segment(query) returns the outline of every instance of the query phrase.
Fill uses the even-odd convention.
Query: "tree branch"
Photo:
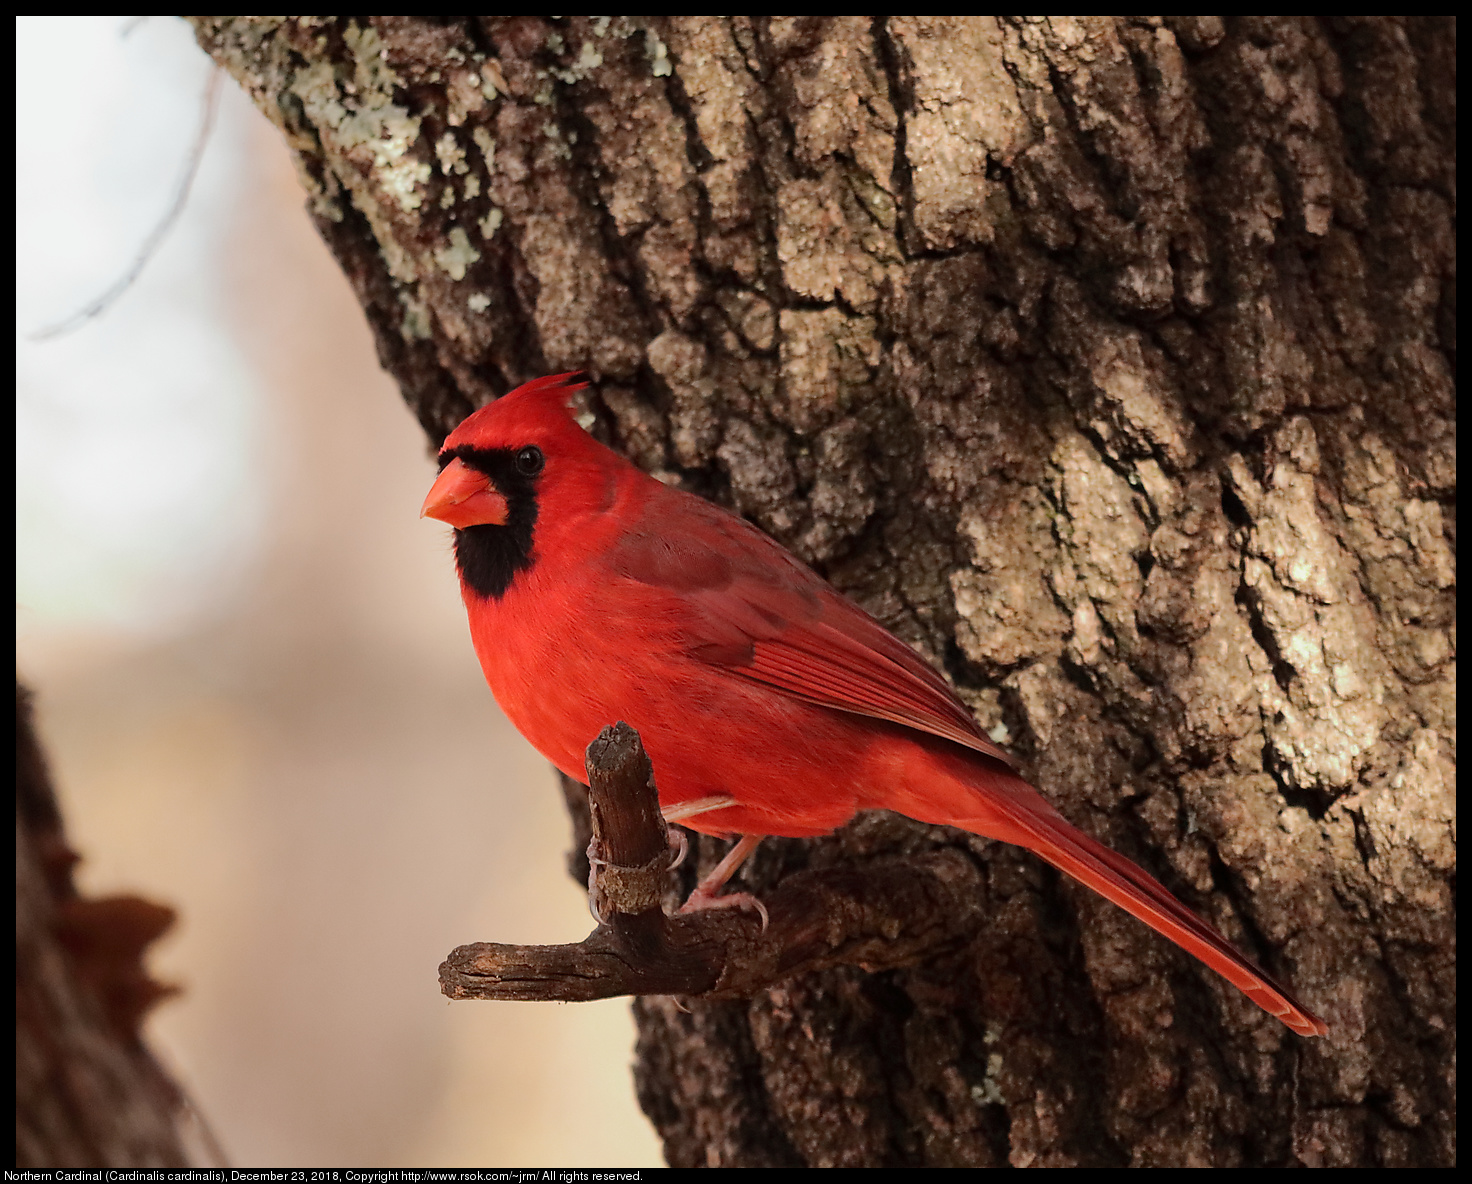
[[[975,934],[984,893],[977,867],[957,850],[873,862],[866,867],[799,872],[787,878],[765,902],[771,920],[764,932],[754,914],[731,908],[667,916],[660,902],[671,855],[650,764],[635,729],[622,722],[605,729],[586,751],[593,824],[590,894],[602,921],[582,943],[552,946],[524,946],[478,943],[457,947],[440,967],[442,990],[450,998],[583,1001],[625,995],[671,994],[715,999],[747,996],[800,973],[847,963],[875,970],[921,963]]]

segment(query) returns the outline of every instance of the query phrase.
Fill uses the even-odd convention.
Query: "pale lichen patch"
[[[386,195],[404,214],[417,210],[424,201],[420,187],[430,178],[431,167],[412,153],[420,129],[420,119],[392,100],[398,79],[384,58],[382,41],[374,28],[361,29],[350,22],[343,37],[355,56],[351,93],[345,79],[342,87],[331,64],[321,60],[298,71],[289,88],[301,101],[308,117],[319,129],[325,154],[353,162],[353,172],[363,176],[370,186]],[[350,177],[345,177],[361,210],[374,222],[376,201],[362,185],[354,185]]]
[[[407,341],[426,340],[433,338],[429,311],[423,303],[407,289],[399,289],[398,296],[404,310],[400,325],[400,333]]]
[[[465,151],[458,142],[453,132],[447,130],[435,144],[435,152],[440,165],[441,172],[447,177],[455,175],[464,175],[469,169]]]
[[[603,64],[604,59],[602,54],[591,41],[585,41],[582,45],[578,56],[568,68],[555,68],[550,71],[553,77],[567,85],[572,85],[582,80]]]
[[[603,56],[592,42],[584,42],[574,68],[581,74],[585,75],[603,64]]]
[[[496,146],[494,138],[486,127],[478,125],[472,129],[472,138],[481,151],[485,169],[488,175],[493,172],[495,167],[495,152]]]
[[[560,127],[554,120],[548,120],[543,125],[543,134],[551,144],[551,152],[554,159],[565,160],[570,160],[572,155],[570,146],[570,142],[575,142],[575,136],[569,138],[564,136]]]
[[[477,69],[471,67],[452,71],[446,85],[447,105],[447,122],[453,127],[460,127],[465,121],[467,116],[485,109],[487,98],[482,88],[482,75]]]
[[[668,56],[668,48],[653,29],[645,28],[644,33],[646,41],[646,47],[651,64],[651,72],[656,77],[665,77],[672,74],[672,65]]]
[[[457,281],[463,280],[468,268],[481,258],[480,252],[471,245],[464,229],[456,225],[449,232],[447,245],[436,249],[434,255],[437,264],[453,279]]]

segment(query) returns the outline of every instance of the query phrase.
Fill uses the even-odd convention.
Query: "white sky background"
[[[244,129],[238,104],[223,103],[186,208],[136,283],[105,314],[63,336],[36,342],[29,336],[83,308],[125,273],[173,201],[200,119],[210,66],[182,21],[166,18],[27,17],[17,21],[17,607],[21,632],[88,626],[156,634],[225,608],[219,598],[249,566],[259,538],[265,488],[258,384],[221,326],[210,260],[233,201]],[[58,60],[74,66],[64,86],[54,82]],[[45,119],[27,118],[27,108],[45,102]]]
[[[576,942],[591,928],[584,896],[564,870],[569,826],[549,767],[499,716],[473,655],[443,527],[416,518],[435,470],[421,430],[381,370],[355,298],[311,226],[284,146],[229,78],[221,79],[217,118],[187,207],[136,283],[100,316],[67,335],[38,343],[27,336],[82,309],[121,277],[171,204],[197,131],[210,65],[181,19],[153,16],[120,36],[130,17],[22,18],[17,21],[17,664],[30,687],[85,893],[136,893],[178,908],[179,923],[149,954],[154,976],[184,990],[151,1014],[145,1035],[220,1136],[233,1167],[636,1166],[659,1163],[658,1143],[633,1099],[629,1005],[450,1004],[439,995],[434,969],[452,946],[468,941]]]

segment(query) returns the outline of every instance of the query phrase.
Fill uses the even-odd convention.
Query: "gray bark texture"
[[[970,940],[943,960],[875,973],[839,966],[731,1003],[641,999],[637,1086],[673,1165],[1452,1165],[1455,1156],[1454,704],[1455,21],[1435,18],[195,18],[199,42],[248,92],[294,147],[313,217],[359,294],[381,354],[434,444],[472,408],[544,372],[588,370],[596,432],[652,473],[740,510],[933,661],[1065,815],[1150,870],[1328,1019],[1327,1039],[1299,1040],[1156,934],[1019,849],[886,815],[863,816],[830,840],[766,842],[744,878],[759,893],[796,868],[851,865],[949,846],[977,863],[984,896]]]

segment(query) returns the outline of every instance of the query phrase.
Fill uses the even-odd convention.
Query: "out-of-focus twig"
[[[206,86],[199,127],[190,151],[171,206],[141,246],[127,270],[99,296],[63,320],[29,334],[31,341],[48,340],[71,332],[102,313],[127,291],[137,279],[176,224],[187,202],[199,169],[212,128],[218,103],[221,70],[217,67],[211,70]]]

